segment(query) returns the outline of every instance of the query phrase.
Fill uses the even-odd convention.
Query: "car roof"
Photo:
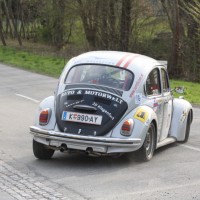
[[[122,68],[126,68],[134,72],[141,72],[144,74],[149,72],[153,67],[161,65],[158,61],[150,57],[143,55],[134,53],[115,51],[93,51],[85,53],[84,53],[74,58],[73,59],[71,63],[72,67],[73,65],[86,64],[98,64],[109,65],[118,67]]]

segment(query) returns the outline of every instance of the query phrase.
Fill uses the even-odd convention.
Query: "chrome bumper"
[[[126,139],[114,138],[103,137],[97,136],[99,137],[89,136],[85,136],[72,134],[50,130],[46,130],[39,128],[35,126],[31,126],[30,129],[30,133],[36,137],[46,139],[46,141],[57,141],[60,143],[66,143],[67,145],[70,143],[76,144],[77,147],[80,143],[80,145],[89,146],[87,147],[93,146],[97,146],[125,148],[136,148],[140,146],[141,144],[141,139],[137,138],[124,138]]]

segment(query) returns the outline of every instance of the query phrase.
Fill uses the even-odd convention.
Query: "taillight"
[[[134,123],[133,119],[130,119],[126,120],[123,124],[121,128],[121,135],[126,136],[130,136],[132,133],[133,128],[134,124]]]
[[[47,125],[51,116],[51,109],[49,108],[42,110],[39,117],[39,124],[45,126],[43,125]]]

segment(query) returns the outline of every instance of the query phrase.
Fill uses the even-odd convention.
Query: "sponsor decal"
[[[114,118],[111,113],[107,111],[107,110],[97,103],[95,102],[94,101],[92,105],[96,107],[100,110],[101,110],[102,113],[104,113],[113,120],[114,120]]]
[[[142,104],[144,96],[143,98],[143,95],[140,93],[136,93],[135,96],[135,104],[140,105]]]
[[[162,98],[161,98],[157,100],[159,104],[162,104],[163,100]]]
[[[188,110],[187,112],[187,108],[186,107],[183,111],[183,112],[179,120],[180,123],[184,123],[185,120],[187,116]]]
[[[82,94],[82,90],[80,90],[76,93],[78,94]]]
[[[76,105],[85,101],[83,100],[75,102],[74,103],[68,104],[68,102],[66,102],[64,103],[66,108],[69,107],[74,106],[72,105]]]
[[[89,95],[101,97],[106,98],[110,100],[114,101],[121,104],[123,103],[123,100],[117,97],[110,95],[112,94],[106,94],[108,93],[101,92],[90,90],[85,90],[85,93],[83,94]]]
[[[78,94],[76,95],[89,95],[101,97],[114,101],[120,104],[122,104],[124,101],[122,99],[107,93],[97,91],[93,90],[68,90],[64,92],[61,95],[61,97],[66,96]]]
[[[159,105],[158,101],[156,100],[158,99],[154,99],[153,107],[158,107]]]
[[[94,56],[92,57],[80,59],[75,60],[73,64],[73,65],[87,63],[100,64],[104,64],[115,65],[115,64],[113,61],[112,63],[110,59],[105,57],[106,58],[102,57],[96,57]]]
[[[167,119],[166,128],[170,127],[169,126],[170,121],[171,117],[171,114],[168,114]]]
[[[157,112],[158,106],[159,108],[159,104],[156,98],[155,100],[154,98],[153,107],[154,112]]]
[[[130,98],[132,98],[139,86],[142,80],[144,75],[142,74],[141,74],[136,83],[130,95]]]
[[[148,113],[145,109],[141,108],[139,108],[136,112],[134,116],[135,119],[137,119],[142,122],[145,123],[148,119],[149,114]]]
[[[153,109],[155,113],[156,112],[161,108],[161,106],[163,101],[162,98],[160,98],[148,99],[144,97],[143,100],[143,105],[147,105]]]
[[[73,90],[68,90],[64,92],[61,94],[61,97],[68,95],[74,95],[75,93],[75,91]]]
[[[150,119],[147,119],[146,123],[145,121],[145,126],[149,126],[150,122]]]

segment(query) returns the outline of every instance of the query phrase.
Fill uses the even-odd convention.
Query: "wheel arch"
[[[155,146],[157,146],[157,138],[159,138],[158,131],[158,121],[157,116],[153,109],[151,107],[144,105],[137,107],[134,112],[134,119],[136,114],[136,113],[141,110],[146,111],[144,112],[148,115],[145,116],[148,116],[145,122],[142,122],[142,126],[141,123],[140,121],[139,124],[136,120],[135,126],[136,125],[136,128],[134,128],[133,136],[137,138],[141,138],[141,144],[140,148],[141,148],[145,141],[145,140],[147,133],[148,130],[151,124],[153,123],[155,130]],[[141,126],[137,126],[140,124]]]
[[[181,99],[175,98],[173,102],[173,112],[172,117],[170,130],[169,135],[176,138],[178,142],[179,141],[184,141],[185,136],[185,132],[187,123],[187,118],[190,117],[192,123],[193,118],[193,114],[192,105],[187,101],[183,99]]]

